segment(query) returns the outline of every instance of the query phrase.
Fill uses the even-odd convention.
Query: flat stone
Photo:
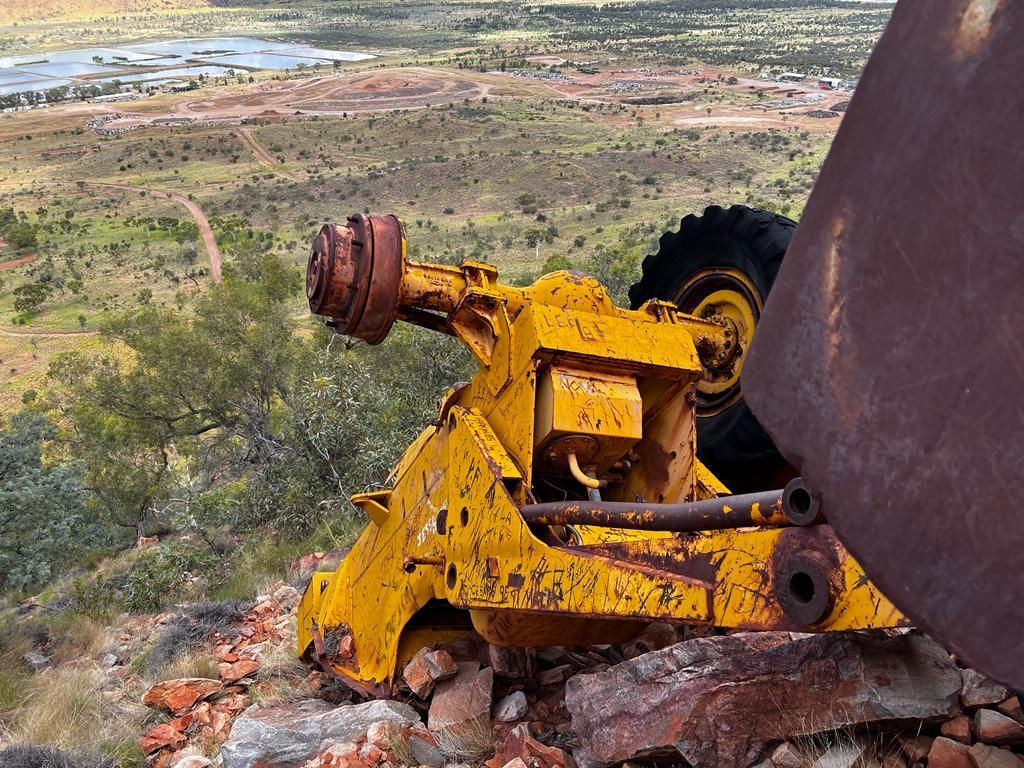
[[[967,744],[971,744],[971,719],[966,715],[961,714],[941,724],[940,729],[941,735],[962,743]]]
[[[1016,695],[1012,695],[996,706],[997,710],[1020,723],[1024,724],[1024,712],[1021,707],[1019,700]]]
[[[359,741],[371,724],[383,720],[392,720],[400,726],[420,725],[419,714],[406,703],[380,700],[357,704],[334,706],[322,700],[312,699],[296,703],[268,708],[250,707],[234,721],[228,738],[221,750],[223,768],[274,768],[278,766],[299,765],[320,752],[332,742],[346,743]]]
[[[220,679],[226,684],[234,683],[258,671],[261,665],[260,662],[253,659],[241,659],[232,663],[222,662],[218,667]]]
[[[988,709],[980,709],[975,713],[974,728],[977,739],[982,742],[995,745],[1004,745],[1024,743],[1024,727],[1015,720],[997,711]]]
[[[963,681],[961,699],[965,707],[972,708],[996,705],[1005,700],[1011,694],[1008,689],[977,671],[972,669],[962,669],[961,673]]]
[[[968,746],[944,737],[937,737],[933,742],[927,757],[928,768],[975,768],[969,756]]]
[[[139,746],[142,752],[147,755],[165,748],[176,749],[184,745],[186,738],[182,732],[169,723],[163,723],[155,726],[139,739]]]
[[[494,717],[497,721],[507,723],[522,719],[528,713],[528,703],[525,694],[521,691],[517,691],[504,697],[498,701],[494,708]]]
[[[36,652],[28,652],[23,655],[23,661],[37,673],[50,666],[50,659],[43,654]]]
[[[601,672],[574,676],[567,682],[565,700],[580,747],[573,754],[583,766],[608,765],[643,756],[677,752],[692,765],[745,768],[755,762],[770,741],[841,729],[853,724],[908,720],[927,722],[948,719],[958,703],[962,677],[945,650],[926,637],[912,633],[888,636],[877,633],[827,633],[813,635],[767,632],[698,638],[629,660]]]
[[[513,647],[502,647],[491,645],[488,649],[489,662],[496,676],[509,679],[518,679],[533,678],[536,673],[536,652],[533,648]]]
[[[425,660],[426,649],[420,649],[404,667],[402,675],[405,682],[409,687],[413,694],[422,699],[428,698],[434,687],[434,680]]]
[[[841,743],[830,747],[813,763],[812,768],[853,768],[864,752],[864,745],[852,743]]]
[[[429,768],[442,768],[447,762],[446,758],[438,747],[433,735],[423,728],[416,727],[405,730],[404,735],[410,752],[419,765],[431,766]]]
[[[113,668],[119,664],[119,660],[118,656],[112,653],[107,653],[100,656],[99,663],[101,669],[108,670]]]
[[[489,722],[492,701],[493,671],[488,667],[481,670],[476,662],[458,662],[459,672],[455,677],[438,684],[428,711],[428,729],[437,732],[447,728],[456,727],[486,718]]]
[[[174,763],[172,768],[207,768],[213,764],[209,759],[200,755],[189,755]]]
[[[425,653],[423,658],[428,670],[428,672],[435,683],[455,677],[458,673],[458,667],[456,662],[448,652],[443,650],[436,650]]]
[[[979,743],[970,747],[968,755],[975,768],[1024,768],[1024,760],[1007,749],[1003,749],[985,744]]]
[[[281,607],[285,612],[290,611],[299,603],[301,596],[297,590],[289,585],[285,584],[275,590],[271,596]]]
[[[205,678],[184,678],[164,681],[153,686],[145,693],[142,700],[143,704],[152,708],[167,711],[175,715],[182,715],[198,703],[220,692],[223,688],[221,681]]]
[[[804,764],[804,759],[798,750],[790,742],[783,742],[776,747],[770,754],[770,761],[775,768],[803,768]]]
[[[537,675],[537,682],[541,687],[559,685],[567,680],[574,672],[572,665],[564,664],[542,672]]]

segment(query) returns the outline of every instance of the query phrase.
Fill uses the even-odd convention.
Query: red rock
[[[448,652],[442,649],[427,652],[424,657],[424,660],[431,676],[435,683],[455,677],[458,672],[458,667],[456,662]]]
[[[433,690],[434,682],[424,658],[426,649],[421,649],[404,667],[402,675],[405,682],[409,687],[413,694],[425,700]]]
[[[322,678],[322,673],[318,671],[314,670],[303,680],[303,684],[314,690],[318,690],[321,688]]]
[[[396,727],[392,722],[382,720],[370,724],[366,731],[366,739],[367,743],[375,745],[383,750],[387,750],[390,746],[391,739],[396,731]]]
[[[260,603],[253,608],[251,612],[252,613],[258,616],[277,616],[280,612],[280,605],[275,601],[269,599]]]
[[[296,578],[308,576],[318,569],[319,566],[326,556],[326,552],[315,552],[302,556],[292,562],[289,566],[288,573],[290,581]]]
[[[1011,696],[997,706],[998,711],[1007,716],[1012,718],[1018,722],[1024,724],[1024,711],[1022,711],[1019,700],[1016,696]]]
[[[974,708],[999,704],[1009,696],[1010,692],[1003,686],[988,678],[978,671],[971,669],[961,669],[963,684],[961,698],[965,707]]]
[[[169,723],[163,723],[156,726],[139,739],[140,748],[144,754],[148,755],[165,748],[177,749],[185,744],[186,739],[183,733],[175,728]]]
[[[914,738],[900,739],[901,748],[904,755],[913,763],[918,763],[926,758],[931,748],[934,739],[926,735],[920,735]]]
[[[961,714],[943,723],[940,727],[940,731],[941,735],[962,743],[967,744],[971,744],[971,719],[965,715]]]
[[[537,683],[542,687],[562,684],[573,674],[573,668],[570,664],[558,666],[542,672],[537,675]]]
[[[242,659],[232,663],[223,663],[219,665],[219,674],[223,682],[227,684],[233,683],[257,671],[261,666],[259,662],[251,659]]]
[[[487,648],[490,665],[497,677],[512,679],[533,678],[536,673],[536,657],[534,649],[518,647],[502,647],[491,645]]]
[[[229,734],[232,720],[232,714],[228,711],[218,709],[211,711],[210,724],[210,729],[215,740],[220,741],[226,739]]]
[[[373,744],[365,744],[359,751],[359,757],[365,765],[372,766],[383,757],[383,751],[377,746]]]
[[[1024,760],[1007,749],[1002,749],[985,744],[979,743],[969,748],[969,757],[976,768],[1024,768]]]
[[[354,641],[352,635],[344,635],[338,642],[337,658],[344,660],[351,659],[354,654]]]
[[[1024,726],[1011,718],[994,710],[980,709],[975,713],[974,726],[977,739],[982,742],[995,745],[1003,745],[1024,743]]]
[[[518,758],[533,768],[576,768],[573,759],[564,751],[556,747],[547,746],[539,742],[531,736],[528,725],[524,723],[517,726],[510,731],[503,742],[497,747],[495,756],[483,763],[488,768],[503,768],[510,762]]]
[[[459,662],[459,672],[455,677],[438,684],[428,712],[428,729],[435,732],[485,719],[489,724],[492,699],[493,672],[489,667],[480,670],[476,662]]]
[[[581,747],[573,752],[582,763],[615,764],[639,755],[676,749],[691,765],[730,768],[754,764],[769,742],[867,723],[910,720],[935,721],[948,719],[958,702],[961,679],[947,652],[930,640],[914,633],[890,636],[854,632],[793,635],[779,631],[698,638],[628,660],[600,673],[574,675],[566,684],[565,702]]]
[[[771,752],[770,759],[771,764],[776,768],[803,768],[805,762],[803,758],[796,748],[790,742],[784,742],[780,744]]]
[[[975,768],[968,754],[968,747],[960,743],[944,737],[939,737],[934,740],[927,758],[929,768]]]
[[[142,700],[145,705],[155,709],[162,709],[176,715],[181,715],[190,709],[198,702],[212,696],[221,691],[222,685],[220,681],[204,678],[184,678],[175,680],[164,681],[153,686],[147,691]]]

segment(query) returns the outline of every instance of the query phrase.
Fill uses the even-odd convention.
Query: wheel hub
[[[705,363],[705,377],[697,384],[698,416],[709,416],[722,411],[738,401],[741,396],[739,381],[745,354],[751,342],[762,308],[760,293],[745,274],[736,269],[709,269],[695,274],[680,286],[672,299],[682,311],[724,326],[726,340]]]

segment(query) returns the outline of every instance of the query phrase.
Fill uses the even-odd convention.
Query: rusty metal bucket
[[[1024,514],[1016,509],[1024,495],[1024,110],[1024,4],[1003,0],[909,0],[899,3],[861,81],[809,203],[767,306],[744,373],[743,388],[754,412],[819,497],[825,515],[870,576],[900,609],[964,660],[1009,685],[1024,690]]]

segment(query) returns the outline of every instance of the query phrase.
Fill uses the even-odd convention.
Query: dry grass
[[[832,748],[849,748],[861,751],[856,765],[866,766],[881,765],[886,758],[898,756],[901,752],[899,744],[895,739],[880,733],[872,733],[865,727],[846,726],[842,729],[789,739],[801,760],[801,768],[812,768],[822,756]]]
[[[284,643],[272,647],[261,656],[261,666],[257,673],[257,684],[252,690],[255,701],[266,706],[280,705],[317,697],[320,693],[305,681],[310,672],[305,664],[296,654],[291,644]]]
[[[492,755],[494,751],[493,739],[490,718],[486,715],[458,725],[442,728],[436,735],[437,746],[443,754],[453,762],[475,762],[480,761]]]
[[[129,766],[139,756],[136,740],[149,713],[145,707],[135,702],[99,671],[91,667],[66,665],[33,676],[28,680],[24,699],[0,733],[0,738],[9,743],[24,743],[53,746],[68,750],[91,750],[113,756]]]
[[[53,642],[51,657],[57,664],[82,658],[94,659],[114,647],[116,643],[112,631],[92,618],[76,612],[68,612],[59,615],[50,621],[50,631]]]
[[[188,651],[157,670],[153,677],[154,682],[184,678],[205,678],[218,679],[219,673],[217,659],[208,653],[200,651]]]
[[[412,751],[407,739],[403,734],[401,726],[391,721],[387,721],[385,727],[388,750],[394,754],[400,765],[407,766],[416,765],[418,761]]]

